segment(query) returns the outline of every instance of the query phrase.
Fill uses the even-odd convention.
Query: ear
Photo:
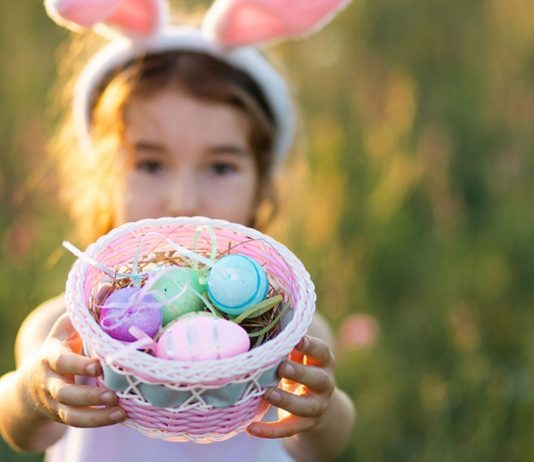
[[[293,38],[305,35],[319,29],[332,19],[336,13],[348,4],[351,0],[216,0],[206,15],[204,23],[204,28],[208,34],[223,46],[235,46],[261,43],[288,38]]]
[[[90,28],[97,23],[102,22],[118,7],[122,0],[45,0],[45,8],[49,16],[57,23],[69,29],[77,31],[84,28]]]
[[[50,17],[59,24],[73,30],[78,30],[86,28],[94,28],[102,25],[117,29],[125,35],[142,36],[148,36],[156,32],[160,27],[166,13],[165,0],[45,0],[45,7]]]
[[[163,14],[163,3],[159,0],[122,0],[115,11],[107,18],[106,23],[108,25],[131,34],[132,32],[136,35],[141,36],[148,36],[152,34],[160,27]]]

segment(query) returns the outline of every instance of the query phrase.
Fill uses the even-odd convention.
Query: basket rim
[[[134,349],[124,356],[134,358],[140,362],[148,361],[153,365],[166,368],[166,374],[160,381],[169,382],[172,376],[176,381],[188,382],[181,377],[184,372],[199,371],[209,371],[211,367],[217,365],[217,369],[232,368],[238,362],[254,362],[248,371],[240,375],[244,376],[271,367],[291,351],[308,330],[315,307],[316,297],[314,285],[309,274],[302,263],[288,248],[271,237],[255,229],[221,219],[214,219],[201,216],[193,217],[171,217],[149,218],[122,224],[99,238],[87,247],[84,253],[93,258],[104,248],[120,238],[144,228],[153,228],[167,225],[186,226],[210,225],[217,234],[217,229],[227,229],[265,242],[281,256],[298,278],[299,284],[303,284],[302,291],[310,297],[305,297],[299,307],[292,307],[294,315],[290,321],[276,337],[255,348],[231,357],[214,360],[187,361],[165,360]],[[77,258],[67,278],[66,291],[67,312],[74,326],[78,331],[83,330],[84,322],[88,322],[91,333],[103,341],[112,354],[124,349],[124,344],[105,333],[97,322],[89,312],[85,299],[83,287],[87,271],[92,266],[87,262]],[[207,373],[205,382],[219,380],[226,375],[217,374],[211,377]],[[88,313],[82,321],[77,315],[81,304]],[[120,357],[108,362],[120,366],[124,359]],[[304,319],[300,319],[296,316],[297,310],[304,315]],[[275,356],[267,353],[278,349],[279,353]],[[235,377],[235,371],[230,374]]]

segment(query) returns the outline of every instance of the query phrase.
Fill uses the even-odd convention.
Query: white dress
[[[246,433],[241,433],[229,440],[209,444],[179,443],[168,442],[147,437],[135,430],[119,424],[111,426],[87,429],[69,427],[63,437],[54,445],[47,450],[45,461],[50,462],[160,462],[290,462],[294,461],[286,452],[280,439],[268,439],[252,437]]]

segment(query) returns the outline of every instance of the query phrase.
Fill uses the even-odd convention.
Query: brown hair
[[[95,93],[92,103],[92,135],[95,151],[91,158],[78,150],[73,150],[74,135],[71,118],[65,121],[52,145],[59,159],[61,170],[61,196],[76,226],[76,238],[84,243],[89,243],[115,226],[113,201],[116,196],[119,161],[119,147],[123,140],[125,107],[131,96],[148,96],[165,87],[174,86],[197,98],[231,105],[244,111],[252,121],[249,142],[254,155],[258,178],[258,212],[249,225],[261,228],[267,225],[276,213],[277,201],[273,185],[272,172],[273,157],[271,153],[275,128],[273,115],[259,87],[247,74],[213,57],[196,52],[174,51],[142,57],[114,71]]]

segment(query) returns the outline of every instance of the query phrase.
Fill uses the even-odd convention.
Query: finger
[[[52,327],[48,336],[49,339],[56,339],[62,343],[66,344],[74,351],[81,354],[82,348],[82,343],[81,339],[79,335],[74,328],[67,313],[63,313],[57,320]]]
[[[58,405],[57,414],[58,421],[71,426],[84,428],[93,427],[98,427],[110,425],[118,423],[126,419],[126,414],[124,410],[119,407],[101,408],[81,408],[71,407],[63,405]]]
[[[304,361],[304,354],[299,351],[296,348],[292,350],[289,357],[292,361],[303,363]]]
[[[331,373],[324,369],[312,366],[305,365],[290,361],[284,361],[278,369],[279,376],[284,379],[289,379],[300,384],[304,385],[315,392],[330,395],[333,391],[335,387],[335,382]]]
[[[46,355],[46,359],[50,368],[55,372],[61,375],[75,375],[96,377],[101,374],[101,366],[97,360],[80,355],[73,352],[63,345],[59,343],[54,342],[51,343]]]
[[[278,388],[273,388],[268,391],[264,397],[266,401],[281,409],[283,409],[296,416],[316,418],[320,417],[325,411],[329,401],[325,396],[317,394],[308,394],[298,395],[287,392]]]
[[[52,399],[64,405],[70,406],[83,407],[97,405],[105,405],[109,406],[117,404],[118,398],[114,392],[105,388],[87,385],[73,385],[59,378],[54,378],[49,381],[49,392]]]
[[[306,335],[297,346],[296,349],[306,356],[305,363],[323,367],[332,367],[335,361],[333,354],[326,342],[319,338]]]
[[[298,417],[291,415],[280,420],[272,422],[255,422],[248,426],[247,431],[254,436],[259,437],[272,439],[290,437],[296,434],[310,429],[315,423],[315,419]]]

